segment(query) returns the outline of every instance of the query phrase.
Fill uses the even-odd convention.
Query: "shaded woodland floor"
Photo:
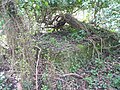
[[[97,51],[93,52],[93,48],[94,49],[91,45],[89,47],[89,42],[73,35],[72,37],[71,32],[67,31],[59,31],[61,32],[57,32],[46,34],[38,34],[32,38],[38,42],[38,47],[42,48],[42,50],[38,67],[38,76],[40,81],[39,82],[39,90],[88,90],[119,90],[120,88],[120,46],[116,49],[108,50],[104,51],[104,50],[99,54],[99,58]],[[0,72],[5,72],[3,75],[5,75],[4,80],[3,78],[4,85],[8,86],[13,90],[13,88],[16,88],[16,84],[17,80],[16,80],[14,75],[12,76],[5,74],[10,72],[10,67],[6,57],[3,56],[4,60],[2,64],[0,66]],[[29,84],[31,82],[26,82],[29,86],[25,86],[25,83],[23,83],[24,90],[31,90],[33,89],[35,80]],[[5,86],[0,85],[3,87]],[[30,88],[32,89],[27,89]],[[1,76],[2,77],[2,73]]]

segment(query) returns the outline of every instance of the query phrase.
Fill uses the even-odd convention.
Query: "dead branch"
[[[58,76],[62,78],[70,76],[80,79],[83,79],[83,77],[78,74],[74,73],[67,73],[69,74],[60,75]]]
[[[38,68],[40,57],[39,59],[40,56],[41,48],[40,48],[36,46],[39,50],[37,59],[36,66],[36,76],[35,74],[36,80],[36,90],[38,90],[39,85],[38,84]]]

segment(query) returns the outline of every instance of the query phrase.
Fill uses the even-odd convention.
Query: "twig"
[[[96,51],[98,55],[98,58],[100,58],[100,53],[95,44],[94,40],[92,39],[88,39],[93,45],[93,46]]]
[[[40,56],[41,48],[40,48],[37,46],[36,46],[39,50],[38,54],[37,58],[38,57],[36,64],[36,76],[35,74],[36,80],[36,90],[38,90],[38,68],[40,57],[39,59]]]
[[[17,84],[17,90],[23,90],[22,87],[21,83],[19,81]]]
[[[111,49],[118,48],[120,47],[120,44],[113,46],[105,47],[102,49],[110,49],[113,48]]]
[[[83,79],[83,77],[78,74],[74,73],[67,73],[69,74],[59,75],[62,79],[63,78],[69,76],[75,77],[76,78]]]

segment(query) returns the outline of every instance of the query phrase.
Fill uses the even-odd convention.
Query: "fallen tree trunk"
[[[70,14],[62,14],[55,16],[55,18],[51,21],[52,23],[49,24],[53,24],[53,22],[58,21],[56,22],[58,23],[51,28],[53,28],[58,29],[64,26],[65,24],[66,23],[70,25],[72,27],[78,30],[84,30],[92,34],[95,33],[95,34],[100,33],[98,34],[102,33],[102,35],[105,34],[111,34],[111,32],[103,28],[99,27],[93,26],[90,24],[82,22],[79,21]],[[60,20],[57,19],[61,18],[60,19]],[[112,33],[113,35],[113,32]]]
[[[65,14],[64,17],[65,21],[74,28],[77,29],[81,29],[86,30],[86,28],[85,24],[79,21],[75,18],[73,17],[69,14]]]
[[[88,34],[97,34],[99,36],[104,37],[108,35],[108,36],[112,34],[117,34],[112,32],[111,32],[103,28],[98,27],[94,26],[93,26],[90,24],[78,21],[77,19],[73,17],[69,14],[66,14],[63,16],[66,22],[67,23],[72,27],[78,30],[83,30],[87,31]],[[98,30],[98,28],[99,28],[99,29]]]
[[[53,26],[55,27],[52,28],[59,29],[65,25],[65,23],[69,24],[71,27],[76,29],[77,30],[84,30],[88,33],[87,34],[88,39],[91,39],[95,41],[99,41],[102,40],[105,46],[109,45],[110,43],[110,47],[111,46],[119,44],[119,38],[117,34],[118,33],[112,32],[104,28],[93,26],[90,24],[78,21],[78,20],[71,15],[69,14],[59,14],[61,15],[57,15],[57,19],[56,18],[56,16],[53,20],[56,20],[57,21],[57,24]],[[57,20],[59,19],[60,17],[60,20]],[[55,21],[51,21],[53,22]]]

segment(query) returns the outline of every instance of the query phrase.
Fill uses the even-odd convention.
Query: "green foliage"
[[[120,88],[120,76],[115,76],[117,77],[113,77],[112,80],[111,86],[119,90]]]
[[[3,89],[3,86],[5,86],[3,82],[4,82],[5,78],[4,73],[0,73],[0,89]]]
[[[10,81],[11,77],[10,78],[6,77],[4,72],[0,72],[0,90],[14,90],[12,89],[16,90],[16,86],[15,88],[16,83],[14,82],[16,82],[15,79],[11,78],[13,79],[11,80]]]
[[[50,40],[51,44],[56,45],[57,43],[56,39],[54,38],[50,38]]]
[[[0,22],[0,29],[2,29],[2,27],[5,22],[6,21],[2,20]]]
[[[100,68],[104,67],[104,61],[98,58],[96,58],[95,61],[96,68]]]
[[[33,83],[30,81],[28,81],[24,80],[23,82],[23,86],[24,90],[31,90],[33,87]]]
[[[42,85],[42,89],[40,90],[49,90],[47,85]]]
[[[97,22],[99,22],[99,25],[102,27],[104,27],[114,31],[115,33],[115,31],[119,31],[120,22],[119,18],[120,20],[120,13],[119,15],[120,11],[120,4],[116,3],[112,4],[111,4],[106,8],[102,9],[101,13],[105,13],[102,15],[101,16],[97,14]]]
[[[62,31],[58,33],[52,33],[52,29],[45,34],[39,35],[39,31],[45,28],[40,26],[43,19],[47,18],[52,20],[55,15],[61,13],[71,13],[81,10],[88,10],[89,16],[92,11],[93,20],[98,25],[102,27],[110,29],[112,33],[119,31],[120,24],[120,6],[118,0],[86,0],[18,0],[17,5],[19,13],[18,14],[22,16],[23,15],[28,19],[29,19],[27,23],[30,22],[30,27],[28,31],[27,30],[22,32],[22,30],[20,27],[20,32],[17,32],[21,35],[11,36],[10,42],[8,37],[7,39],[10,44],[10,50],[12,46],[13,47],[10,53],[14,52],[15,56],[7,57],[11,63],[15,59],[13,66],[16,71],[20,73],[23,80],[22,83],[23,89],[28,90],[33,90],[35,79],[33,82],[30,78],[30,82],[26,77],[33,78],[36,73],[36,64],[37,60],[35,58],[39,55],[36,55],[37,50],[33,48],[38,45],[41,49],[39,62],[38,69],[38,78],[42,79],[38,84],[42,84],[41,90],[53,90],[52,84],[56,85],[57,89],[61,90],[63,89],[69,90],[73,90],[72,85],[80,86],[84,82],[88,85],[87,89],[97,89],[101,88],[103,89],[107,89],[111,87],[118,89],[120,89],[120,78],[119,76],[120,66],[119,62],[114,61],[113,59],[119,58],[117,55],[116,50],[106,50],[113,53],[109,53],[109,57],[111,55],[111,58],[107,58],[106,59],[107,55],[103,55],[102,49],[104,48],[104,44],[107,43],[107,46],[110,47],[112,39],[105,43],[101,36],[95,36],[93,31],[93,35],[87,36],[86,30],[76,30],[72,28],[66,28],[70,32],[65,33]],[[4,75],[0,73],[0,89],[3,89],[3,85],[6,90],[10,90],[8,89],[12,85],[6,85],[5,82],[6,80]],[[69,75],[69,73],[79,73],[78,75],[85,77],[81,79]],[[0,25],[0,30],[2,27],[6,22],[1,18]],[[94,40],[95,47],[90,43],[88,39]],[[96,41],[99,39],[103,40],[102,44]],[[53,16],[47,17],[50,13]],[[64,73],[68,75],[64,77]],[[71,85],[67,87],[67,89],[65,85]],[[15,39],[17,42],[14,43]],[[115,45],[117,43],[112,43]],[[97,50],[100,51],[101,52],[97,52]],[[46,34],[50,33],[51,35]],[[41,20],[41,22],[37,21]],[[17,25],[18,27],[21,25]],[[96,51],[94,50],[96,47]],[[98,32],[100,31],[95,31]],[[63,79],[62,77],[63,74]]]
[[[69,70],[71,72],[76,72],[80,67],[80,63],[76,62],[78,61],[76,60],[73,62],[72,60]]]
[[[93,82],[94,82],[92,77],[87,77],[83,79],[85,80],[89,83],[90,89],[92,86]]]
[[[86,35],[86,32],[83,30],[78,30],[80,31],[76,31],[71,34],[71,37],[76,40],[79,41],[84,39]]]
[[[86,67],[86,65],[85,65],[88,61],[86,55],[82,54],[79,50],[78,52],[74,52],[74,53],[67,56],[69,57],[65,60],[69,63],[67,63],[69,66],[66,65],[68,68],[70,72],[76,72],[79,68],[84,67]],[[85,55],[86,58],[84,58]]]
[[[34,8],[39,10],[41,8],[54,7],[62,7],[62,6],[66,7],[66,4],[68,6],[73,5],[79,3],[79,4],[83,1],[81,0],[19,0],[19,2],[18,3],[22,5],[23,8],[25,8],[25,6],[28,6],[29,9],[31,6],[31,9],[35,9]],[[74,8],[74,7],[73,6],[73,8]]]
[[[88,9],[92,8],[96,9],[95,8],[98,10],[102,8],[104,8],[108,7],[109,3],[109,0],[85,0],[83,4],[85,9],[86,9],[90,8]]]

